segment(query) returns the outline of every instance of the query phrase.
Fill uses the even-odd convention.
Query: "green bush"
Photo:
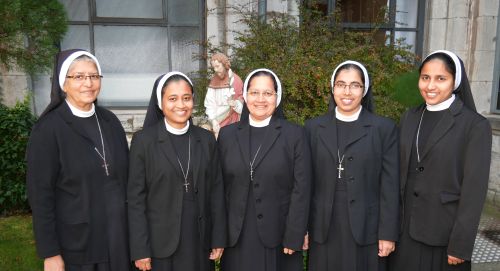
[[[306,119],[320,115],[326,112],[330,95],[330,77],[335,67],[342,62],[349,59],[361,62],[366,66],[370,74],[377,113],[398,120],[406,106],[395,99],[392,94],[395,90],[394,80],[401,75],[414,69],[415,55],[409,52],[403,40],[397,40],[393,45],[384,45],[379,41],[381,33],[386,35],[377,28],[369,32],[343,30],[339,21],[340,16],[334,14],[328,18],[306,9],[301,9],[300,22],[294,17],[284,14],[276,14],[266,23],[261,23],[256,13],[249,13],[241,12],[242,22],[247,25],[247,29],[237,35],[236,45],[227,45],[232,51],[232,68],[244,81],[245,76],[253,69],[264,67],[271,69],[276,72],[282,82],[284,94],[284,111],[289,120],[302,124]],[[209,54],[218,50],[208,47]]]
[[[67,29],[66,13],[63,5],[58,0],[0,0],[0,63],[4,65],[8,69],[17,67],[29,73],[40,72],[51,68],[53,57],[58,51],[57,44],[61,41]]]
[[[3,215],[20,211],[24,211],[28,210],[25,182],[26,175],[25,154],[26,147],[31,129],[36,120],[32,114],[30,108],[29,97],[27,97],[23,103],[17,103],[14,108],[9,108],[4,105],[0,104],[0,168],[2,169],[0,172],[0,215]]]

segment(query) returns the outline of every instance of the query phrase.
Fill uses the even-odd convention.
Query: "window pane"
[[[149,99],[154,81],[160,74],[168,72],[168,48],[167,29],[163,27],[121,26],[96,26],[94,30],[95,34],[95,49],[96,55],[100,62],[102,67],[104,77],[102,83],[102,89],[98,99],[102,105],[113,105],[117,106],[124,105],[128,106],[141,105],[146,105]]]
[[[59,0],[65,7],[68,17],[69,21],[88,21],[89,19],[88,4],[88,0]]]
[[[416,39],[416,32],[404,31],[396,31],[395,34],[395,41],[399,39],[404,39],[403,44],[407,45],[411,45],[410,51],[414,53],[415,53]]]
[[[84,49],[88,51],[91,51],[90,45],[89,30],[89,26],[83,25],[69,25],[68,30],[63,39],[61,43],[61,50],[72,49]]]
[[[200,20],[199,12],[199,0],[170,0],[168,6],[168,17],[169,23],[175,23],[177,24],[181,23],[192,24],[198,24]]]
[[[356,23],[371,23],[378,22],[384,19],[383,9],[388,7],[388,0],[374,0],[370,1],[362,0],[337,0],[336,5],[340,7],[342,12],[343,22]]]
[[[397,0],[396,7],[396,27],[400,27],[415,28],[417,27],[418,1],[411,0],[413,1],[405,0]]]
[[[180,71],[186,73],[199,70],[200,66],[200,61],[196,59],[200,52],[198,43],[200,39],[200,32],[198,27],[175,27],[171,29],[171,45],[172,69]]]
[[[112,17],[135,18],[163,18],[162,0],[96,0],[96,12],[98,17]]]
[[[168,70],[167,35],[167,29],[163,27],[125,26],[95,26],[94,30],[95,44],[95,52],[101,63],[104,73],[132,73],[136,72],[143,73],[161,73]]]

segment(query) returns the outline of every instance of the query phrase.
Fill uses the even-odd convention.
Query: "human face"
[[[340,70],[337,75],[334,84],[334,89],[333,94],[335,102],[337,106],[338,111],[343,115],[350,116],[356,113],[360,109],[364,91],[364,87],[362,81],[360,73],[356,69],[350,68]],[[357,89],[349,86],[357,84],[361,86]],[[335,86],[339,84],[347,85],[344,88]]]
[[[65,82],[63,86],[63,90],[66,94],[66,98],[70,104],[83,111],[88,111],[92,109],[92,104],[96,99],[100,91],[101,84],[101,80],[91,80],[88,76],[82,81],[77,81],[72,78],[66,78]],[[99,74],[95,63],[88,60],[79,60],[72,63],[68,71],[67,76],[83,75],[86,76]]]
[[[421,95],[427,104],[431,105],[435,105],[440,103],[450,98],[453,92],[454,83],[454,79],[453,74],[447,71],[446,65],[442,60],[438,59],[433,59],[424,64],[421,70],[418,84]]]
[[[223,64],[220,62],[216,60],[215,60],[211,62],[213,69],[217,76],[221,79],[225,78],[227,72]]]
[[[186,126],[187,122],[191,116],[193,108],[193,96],[190,85],[186,81],[182,80],[169,82],[165,89],[162,100],[162,110],[166,120],[171,126],[175,128],[180,129]]]
[[[269,117],[273,114],[276,108],[277,104],[277,98],[276,91],[274,87],[274,83],[272,79],[268,76],[261,75],[253,77],[249,83],[247,94],[246,101],[250,115],[253,120],[260,121],[264,120]],[[267,98],[265,93],[274,93]]]

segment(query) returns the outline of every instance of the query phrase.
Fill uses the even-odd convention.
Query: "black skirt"
[[[189,192],[185,192],[184,194],[182,215],[181,222],[181,234],[178,247],[172,256],[165,258],[153,258],[151,263],[153,271],[210,271],[215,269],[214,262],[209,259],[210,251],[204,248],[201,243],[198,225],[198,209],[192,190]]]
[[[252,186],[250,186],[249,194],[247,202],[246,212],[243,225],[237,244],[233,247],[225,248],[221,261],[221,270],[226,271],[303,271],[303,258],[301,250],[290,255],[284,254],[282,245],[274,248],[268,248],[263,245],[257,228],[256,213]]]
[[[378,257],[378,243],[365,246],[361,246],[357,244],[353,237],[349,221],[347,188],[345,183],[337,179],[332,216],[327,241],[322,244],[312,241],[311,240],[309,254],[309,270],[314,271],[370,271],[385,270],[385,259]]]

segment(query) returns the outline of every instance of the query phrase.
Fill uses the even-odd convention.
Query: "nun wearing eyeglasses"
[[[454,270],[471,270],[471,258],[481,213],[488,185],[491,155],[492,131],[488,120],[477,113],[463,62],[454,52],[440,50],[432,53],[424,59],[421,65],[418,86],[421,95],[425,103],[409,110],[402,116],[400,125],[401,197],[401,208],[403,215],[401,240],[397,243],[397,252],[389,258],[390,270],[427,271]]]
[[[131,256],[138,270],[173,271],[204,271],[213,270],[215,260],[221,257],[226,240],[226,219],[223,184],[214,134],[192,124],[191,119],[194,103],[193,84],[187,76],[179,72],[171,72],[159,77],[155,82],[142,131],[137,131],[132,140],[130,154],[130,166],[128,188],[128,206]]]
[[[119,121],[113,113],[97,105],[96,100],[101,88],[101,70],[98,60],[87,51],[74,49],[60,52],[56,56],[54,72],[52,79],[51,101],[38,120],[32,130],[27,150],[27,187],[28,197],[32,212],[35,240],[38,256],[44,258],[44,271],[112,271],[131,270],[128,249],[128,238],[126,208],[126,185],[128,169],[128,147],[124,131]]]
[[[250,73],[245,80],[243,92],[245,105],[240,122],[223,127],[220,132],[218,140],[224,181],[226,191],[225,196],[228,215],[228,245],[221,260],[221,268],[225,271],[253,271],[257,270],[278,271],[286,271],[303,270],[302,253],[307,224],[310,195],[310,163],[309,150],[303,129],[285,120],[280,104],[282,97],[282,88],[279,78],[269,69],[257,69]]]
[[[385,270],[385,259],[394,249],[398,235],[399,215],[398,203],[399,179],[398,146],[398,131],[394,122],[386,118],[374,114],[370,81],[367,70],[361,63],[354,61],[346,61],[337,66],[332,75],[331,82],[333,99],[330,100],[330,111],[324,115],[307,121],[305,126],[311,148],[313,168],[313,187],[309,231],[310,242],[309,259],[309,270],[320,271],[358,271]]]

